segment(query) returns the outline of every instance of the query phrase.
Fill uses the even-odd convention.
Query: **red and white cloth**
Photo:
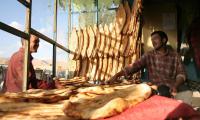
[[[122,113],[116,116],[110,118],[104,119],[107,120],[169,120],[177,120],[181,117],[184,120],[200,120],[200,114],[196,111],[190,106],[180,101],[173,99],[155,95],[154,96],[135,106],[128,109]]]

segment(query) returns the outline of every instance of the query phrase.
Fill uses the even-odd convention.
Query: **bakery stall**
[[[144,80],[145,76],[145,72],[141,71],[128,78],[122,77],[112,85],[107,85],[106,82],[114,75],[128,65],[139,59],[145,50],[149,49],[147,35],[151,30],[160,29],[151,27],[152,20],[150,20],[148,10],[151,10],[153,5],[148,8],[147,0],[94,0],[65,0],[61,6],[67,3],[69,12],[68,19],[68,49],[57,42],[57,7],[61,0],[54,0],[54,38],[52,39],[36,30],[31,27],[31,4],[32,0],[18,0],[26,9],[26,31],[22,32],[0,21],[0,29],[28,40],[31,33],[53,45],[53,54],[52,75],[54,80],[58,80],[62,88],[49,90],[35,89],[27,89],[28,69],[24,69],[24,75],[23,92],[15,93],[1,93],[0,98],[0,119],[5,120],[69,120],[92,119],[131,120],[142,120],[147,119],[151,120],[160,119],[174,119],[190,118],[199,119],[199,112],[195,111],[192,107],[182,102],[176,100],[155,95],[151,96],[155,93],[156,86],[151,85],[149,82]],[[67,78],[56,78],[56,48],[60,48],[69,54],[70,65],[71,67]],[[178,28],[172,29],[175,24],[172,17],[169,21],[164,21],[164,25],[170,34],[170,38],[177,38],[176,33]],[[173,25],[165,25],[171,20]],[[172,41],[174,46],[180,43]],[[28,59],[24,61],[28,67]],[[165,19],[169,14],[164,14]],[[27,57],[29,49],[26,49]],[[171,16],[174,17],[173,10]],[[147,5],[146,13],[144,10]]]

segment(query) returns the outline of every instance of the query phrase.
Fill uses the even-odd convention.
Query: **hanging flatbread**
[[[92,78],[89,80],[95,81],[97,79],[95,77],[97,72],[98,66],[98,59],[96,58],[94,58],[93,63],[92,69],[90,74],[90,78]]]
[[[131,57],[129,56],[127,57],[125,57],[124,63],[124,67],[130,64],[131,62]]]
[[[83,48],[81,52],[82,57],[85,58],[87,57],[87,51],[89,44],[89,40],[88,31],[87,33],[88,30],[86,26],[83,30],[83,37],[84,35],[83,39],[84,37]]]
[[[117,34],[120,34],[123,28],[126,21],[126,12],[123,6],[123,4],[120,4],[118,10],[117,8],[116,17],[114,21],[115,25],[115,27]]]
[[[133,32],[134,28],[135,27],[137,23],[135,22],[138,20],[136,20],[138,17],[139,13],[141,13],[142,7],[142,0],[134,0],[133,4],[132,7],[133,5],[131,12],[132,16],[131,14],[131,20],[129,28],[128,34],[131,34]]]
[[[122,42],[121,44],[122,40],[122,35],[121,34],[117,34],[116,37],[116,43],[114,53],[115,57],[119,57],[120,55],[120,49]]]
[[[82,64],[79,76],[86,77],[88,71],[89,65],[89,59],[87,58],[82,58],[81,63]]]
[[[125,54],[126,58],[128,56],[130,56],[130,52],[132,48],[133,42],[134,42],[133,35],[130,35],[129,38],[129,43],[126,51]]]
[[[98,56],[98,52],[101,44],[101,38],[99,30],[99,28],[95,25],[94,24],[93,28],[95,35],[95,39],[96,43],[94,51],[93,49],[92,57],[95,58]]]
[[[114,57],[116,58],[113,58],[113,69],[112,67],[111,77],[115,75],[118,71],[119,62],[119,58],[118,57]]]
[[[91,73],[94,61],[94,59],[92,58],[88,58],[89,60],[89,61],[88,65],[89,63],[88,68],[87,75],[86,73],[87,78],[91,78]]]
[[[105,76],[105,80],[109,80],[112,75],[111,74],[113,67],[113,61],[112,57],[109,57],[108,60],[108,66],[107,71]]]
[[[122,40],[120,48],[120,56],[124,56],[128,45],[129,43],[128,35],[123,35],[122,38]]]
[[[108,59],[109,58],[105,57],[103,59],[103,65],[101,73],[101,81],[105,81],[105,77],[107,73],[108,65]]]
[[[128,34],[127,33],[129,29],[131,18],[131,12],[128,1],[126,0],[124,4],[124,8],[126,12],[126,22],[123,29],[122,33],[124,34]]]
[[[81,67],[81,60],[76,60],[76,67],[74,72],[74,76],[72,77],[76,77],[79,76],[80,71]]]
[[[103,57],[104,53],[105,46],[106,40],[104,29],[105,28],[101,25],[99,25],[99,31],[101,40],[100,45],[98,52],[98,56],[101,57]]]
[[[114,54],[116,42],[116,33],[115,29],[112,22],[111,24],[110,22],[109,27],[109,31],[111,32],[110,37],[111,35],[110,41],[111,39],[111,44],[109,52],[109,56],[115,57],[114,56]]]
[[[92,56],[92,52],[94,51],[95,45],[95,41],[96,43],[95,38],[95,34],[92,27],[90,25],[88,28],[89,41],[89,45],[87,51],[87,55],[90,59]]]
[[[108,25],[105,24],[104,28],[106,39],[106,45],[105,50],[104,54],[105,52],[104,56],[105,56],[109,55],[109,51],[111,46],[111,38],[110,40],[111,36],[111,33],[110,33]]]
[[[101,73],[103,66],[103,58],[99,58],[98,65],[98,67],[96,76],[96,80],[99,81],[101,80]]]
[[[84,40],[83,31],[84,30],[80,29],[78,31],[78,38],[79,36],[78,43],[78,48],[79,46],[78,52],[76,56],[76,60],[81,58],[81,52],[83,48],[83,44]]]
[[[124,67],[124,59],[125,61],[124,57],[120,56],[119,59],[118,72],[122,70]]]
[[[132,36],[131,47],[129,53],[129,55],[132,55],[136,53],[136,47],[138,43],[137,44],[138,34],[139,29],[138,31],[139,27],[139,23],[138,21],[136,28],[133,33]]]
[[[69,41],[69,50],[73,51],[71,52],[73,53],[69,54],[69,58],[74,60],[79,48],[78,40],[78,36],[77,32],[75,28],[73,28],[71,34]]]

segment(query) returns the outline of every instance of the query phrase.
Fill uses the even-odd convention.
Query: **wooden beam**
[[[7,32],[17,36],[25,39],[29,39],[29,34],[25,33],[21,31],[6,24],[2,22],[0,22],[0,29]]]
[[[58,47],[68,53],[73,54],[76,52],[70,50],[59,44],[57,42],[50,38],[37,31],[32,28],[31,29],[31,34],[33,34],[47,42]]]
[[[19,2],[25,6],[25,7],[30,8],[30,6],[29,2],[28,2],[25,0],[16,0]]]

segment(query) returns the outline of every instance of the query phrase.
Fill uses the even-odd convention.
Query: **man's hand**
[[[177,92],[177,87],[173,86],[170,91],[171,93],[171,95],[176,96]]]
[[[173,84],[175,85],[171,87],[171,92],[170,90],[171,94],[171,95],[176,96],[178,87],[182,84],[184,83],[184,81],[183,77],[177,77],[176,80],[175,84]]]
[[[119,72],[112,77],[107,81],[106,80],[106,84],[112,84],[120,78],[118,77],[124,76],[124,74],[125,74],[123,70]]]
[[[106,84],[113,84],[116,80],[117,82],[118,77],[119,78],[117,74],[112,77],[107,81],[106,80]]]

